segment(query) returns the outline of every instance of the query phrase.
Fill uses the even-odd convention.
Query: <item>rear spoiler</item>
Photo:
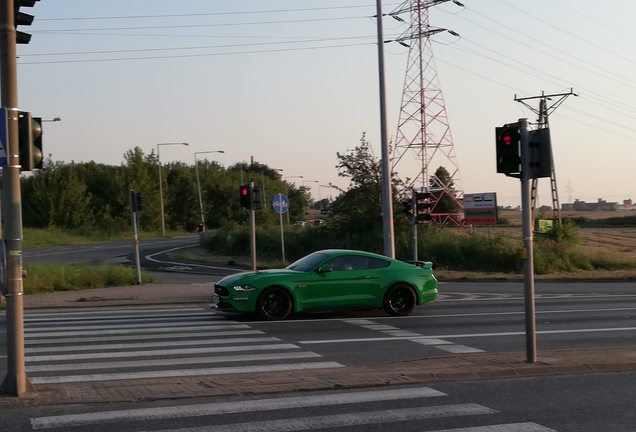
[[[411,260],[409,261],[404,261],[404,262],[415,266],[424,268],[425,269],[431,269],[433,265],[433,263],[429,261],[417,261]]]

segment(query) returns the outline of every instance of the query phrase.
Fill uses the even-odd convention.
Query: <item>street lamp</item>
[[[43,119],[42,122],[57,122],[61,121],[61,118],[60,117],[56,117],[52,119]]]
[[[265,178],[264,173],[265,172],[261,171],[262,181],[262,191],[261,193],[262,201],[264,204],[264,208],[266,212],[268,208],[266,199],[265,190]],[[284,170],[282,169],[275,169],[273,170],[281,172]]]
[[[319,185],[319,202],[320,204],[322,200],[321,196],[321,192],[320,188],[331,188],[331,186],[329,185]],[[322,210],[322,206],[321,204],[321,208]]]
[[[201,189],[199,175],[198,167],[197,154],[216,153],[224,153],[224,150],[218,151],[209,151],[195,152],[194,155],[195,166],[196,172],[198,192],[202,227],[205,227],[204,212],[203,206]]]
[[[182,145],[189,146],[189,143],[158,143],[157,146],[157,155],[158,165],[159,179],[160,199],[161,217],[162,231],[162,235],[166,236],[165,235],[165,229],[164,208],[163,200],[162,185],[161,165],[160,158],[160,146],[165,145]]]
[[[303,197],[303,221],[305,218],[305,213],[306,201],[304,195]],[[319,181],[302,181],[303,187],[304,185],[304,184],[309,182],[314,183],[319,183]]]
[[[286,176],[288,177],[284,177],[284,179],[286,186],[286,195],[289,201],[289,191],[288,184],[286,180],[289,178],[305,178],[302,176]],[[287,220],[288,226],[290,223],[290,211],[291,205],[290,205],[287,212]]]

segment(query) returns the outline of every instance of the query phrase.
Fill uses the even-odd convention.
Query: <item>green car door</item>
[[[344,255],[333,258],[322,265],[318,272],[313,273],[311,279],[308,283],[309,295],[305,304],[308,308],[317,309],[326,309],[348,307],[364,307],[370,305],[370,291],[372,282],[371,275],[367,267],[367,257],[352,255]]]

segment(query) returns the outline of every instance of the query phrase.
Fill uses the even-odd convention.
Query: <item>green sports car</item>
[[[283,320],[292,312],[320,310],[379,308],[394,316],[410,315],[415,306],[435,301],[438,293],[436,279],[432,273],[432,262],[407,263],[371,253],[348,250],[323,250],[308,255],[283,269],[243,272],[225,277],[215,284],[214,300],[218,309],[224,311],[254,313],[267,320]]]

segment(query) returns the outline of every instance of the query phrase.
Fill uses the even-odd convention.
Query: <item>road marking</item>
[[[132,324],[128,323],[126,324],[98,325],[94,326],[87,325],[81,326],[64,326],[64,330],[95,330],[100,329],[104,331],[111,329],[130,329]],[[198,328],[205,328],[209,329],[218,325],[228,324],[228,321],[220,321],[216,322],[210,320],[206,321],[199,321]],[[51,328],[26,327],[24,331],[28,332],[35,331],[42,332],[57,333],[60,329],[59,327]],[[183,327],[188,326],[193,326],[193,322],[171,322],[165,324],[165,328]],[[155,328],[159,327],[157,323],[135,323],[134,326],[137,329],[146,328],[150,327]]]
[[[240,330],[236,331],[207,332],[195,333],[176,333],[164,334],[142,335],[137,334],[132,336],[125,336],[99,337],[99,342],[115,341],[134,340],[173,339],[179,338],[180,340],[204,337],[237,336],[246,335],[261,335],[265,332],[258,330]],[[31,339],[25,340],[25,345],[42,345],[63,344],[74,343],[72,344],[83,343],[89,343],[97,341],[93,336],[89,338],[85,338],[37,339]]]
[[[56,347],[30,348],[25,349],[25,353],[67,352],[72,351],[102,350],[121,349],[163,348],[164,347],[185,346],[208,345],[238,343],[250,343],[277,342],[281,339],[274,337],[250,337],[245,338],[229,338],[223,339],[180,341],[151,342],[145,343],[115,344],[93,345],[68,346]]]
[[[134,312],[141,313],[155,313],[155,314],[168,312],[172,313],[177,312],[199,312],[207,310],[203,307],[199,306],[189,306],[191,307],[161,308],[148,308],[132,307],[110,308],[95,310],[86,310],[84,307],[79,310],[77,308],[71,309],[46,309],[46,312],[35,311],[33,310],[29,311],[25,314],[25,318],[28,318],[32,316],[43,317],[51,316],[52,317],[59,317],[60,314],[69,315],[85,315],[89,316],[100,315],[110,315],[116,317],[118,313],[130,313]]]
[[[301,341],[297,342],[301,344],[317,344],[336,343],[359,342],[376,342],[400,340],[427,339],[435,338],[442,339],[463,338],[486,337],[516,336],[521,335],[526,335],[525,331],[521,332],[511,332],[489,333],[467,334],[454,334],[446,335],[424,336],[420,338],[412,337],[402,337],[366,338],[344,339],[322,340]],[[561,334],[584,333],[604,332],[623,331],[636,331],[636,327],[625,327],[621,328],[611,328],[589,329],[555,330],[536,331],[537,334]]]
[[[178,247],[166,250],[153,254],[144,256],[146,260],[162,264],[168,264],[176,266],[183,266],[184,263],[180,262],[163,261],[153,258],[154,256],[167,253],[176,250],[194,247],[199,245],[195,245],[191,246],[186,246]],[[232,273],[232,274],[247,270],[238,270],[227,267],[222,267],[214,266],[199,264],[188,263],[188,266],[194,267],[198,267],[211,269],[228,271]]]
[[[453,344],[442,346],[436,346],[436,348],[456,354],[462,354],[473,353],[486,352],[483,350],[463,345]]]
[[[445,341],[440,339],[432,338],[421,338],[417,339],[415,338],[411,338],[407,340],[409,340],[412,342],[418,343],[424,345],[430,345],[434,346],[441,345],[453,344],[453,342]]]
[[[39,429],[58,428],[119,421],[139,421],[188,417],[197,417],[247,412],[270,411],[286,409],[365,403],[370,402],[404,400],[421,398],[446,396],[446,394],[426,387],[385,390],[362,391],[319,395],[308,395],[302,396],[265,399],[243,400],[239,403],[233,401],[181,406],[148,408],[53,416],[48,417],[32,418],[31,422],[33,429]]]
[[[261,372],[336,368],[345,367],[341,363],[328,361],[330,362],[302,363],[229,367],[215,368],[191,369],[121,373],[97,374],[62,376],[33,377],[29,378],[32,384],[45,384],[79,382],[107,381],[114,380],[147,379],[159,378],[213,375],[234,374],[241,373],[245,374]]]
[[[40,332],[40,328],[36,333],[32,330],[28,330],[25,334],[26,339],[41,337],[50,338],[52,335],[61,337],[84,336],[123,335],[128,334],[143,335],[147,333],[172,333],[175,329],[173,324],[168,327],[158,327],[155,325],[149,328],[133,329],[128,325],[121,329],[110,330],[99,327],[80,327],[83,328],[99,328],[99,330],[85,331],[59,331],[60,327],[49,329],[45,332]],[[214,324],[210,326],[206,325],[183,327],[179,327],[177,331],[188,331],[190,335],[196,336],[198,332],[203,333],[210,330],[250,329],[250,326],[243,324],[232,324],[228,325]]]
[[[454,314],[413,315],[400,317],[384,316],[372,317],[373,320],[397,320],[420,319],[443,318],[465,317],[502,316],[526,315],[524,311],[517,311],[515,312],[492,312],[476,313]],[[315,319],[290,320],[278,321],[240,321],[246,324],[256,324],[297,325],[299,321],[303,323],[318,322],[334,322],[339,321],[354,324],[358,324],[356,319],[328,318],[319,318]],[[592,309],[554,310],[536,311],[536,315],[547,314],[574,313],[596,313],[611,312],[634,311],[636,308],[608,308],[606,309]],[[374,322],[368,320],[363,320],[366,324]]]
[[[319,354],[310,351],[306,352],[294,352],[263,354],[253,354],[209,357],[189,358],[177,358],[120,362],[85,363],[67,364],[60,364],[33,366],[26,366],[26,372],[47,372],[73,370],[71,371],[88,370],[151,367],[192,364],[227,363],[232,362],[232,363],[256,361],[271,360],[282,360],[308,358],[316,358],[323,357]]]
[[[454,429],[449,429],[434,431],[430,432],[556,432],[555,430],[544,427],[534,423],[514,423],[512,424],[506,424],[464,428]]]
[[[154,320],[165,320],[171,318],[209,318],[215,315],[209,312],[202,312],[200,313],[188,313],[166,314],[157,315],[159,314],[147,315],[142,314],[130,315],[115,315],[105,318],[94,318],[86,314],[83,316],[76,316],[74,317],[64,316],[60,318],[52,318],[42,317],[32,318],[28,314],[24,320],[25,323],[50,322],[80,322],[85,321],[96,322],[107,322],[115,320],[134,319],[141,319],[149,321]]]
[[[299,349],[298,345],[290,344],[276,344],[274,345],[251,345],[203,348],[166,350],[114,352],[61,355],[35,356],[26,356],[25,363],[35,362],[79,360],[114,358],[164,356],[194,354],[205,354],[252,351]]]
[[[343,414],[274,420],[212,426],[206,426],[172,430],[171,432],[280,432],[315,430],[325,430],[335,428],[374,424],[381,424],[449,417],[474,415],[495,414],[497,411],[475,404],[436,406],[398,409],[368,412],[356,412]]]
[[[396,327],[388,325],[377,324],[373,324],[371,325],[363,325],[360,327],[366,328],[372,330],[400,330]]]

